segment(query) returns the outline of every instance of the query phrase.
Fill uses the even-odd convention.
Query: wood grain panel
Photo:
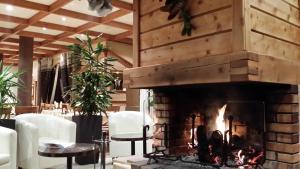
[[[183,23],[178,23],[152,31],[145,33],[141,35],[141,50],[146,49],[164,45],[176,42],[193,38],[209,34],[216,33],[221,31],[228,30],[232,28],[232,9],[231,7],[216,12],[194,18],[193,19],[192,21],[197,29],[193,31],[192,36],[183,36],[182,37],[181,32],[183,25]]]
[[[255,9],[251,9],[251,27],[252,29],[262,33],[288,41],[292,43],[296,43],[296,44],[300,45],[300,28],[296,26],[290,24],[272,16],[262,12]]]
[[[264,35],[255,32],[251,32],[251,49],[249,50],[260,54],[267,55],[290,60],[300,61],[300,47],[296,45],[280,40]]]
[[[229,72],[230,66],[228,62],[227,64],[211,65],[200,67],[187,67],[184,69],[179,69],[175,70],[171,68],[167,71],[163,71],[155,72],[150,73],[145,76],[139,77],[131,77],[129,78],[131,83],[129,83],[129,84],[131,88],[142,87],[148,87],[169,86],[173,86],[189,84],[210,83],[226,82],[230,82],[230,74]]]
[[[165,86],[212,83],[241,82],[264,82],[284,84],[298,84],[300,81],[300,62],[286,60],[264,55],[258,55],[254,53],[244,52],[238,52],[229,54],[209,56],[201,58],[195,58],[165,65],[155,65],[138,68],[126,69],[124,72],[124,84],[133,88],[143,88]]]
[[[141,51],[141,66],[145,66],[157,64],[165,64],[189,59],[194,58],[200,58],[204,56],[222,54],[228,53],[232,51],[232,47],[231,43],[232,33],[230,32],[225,32],[220,34],[216,34],[211,36],[195,39],[183,42],[157,48]]]
[[[250,0],[250,3],[253,8],[256,8],[270,14],[283,20],[298,26],[300,26],[300,20],[299,9],[292,6],[286,3],[281,0]]]
[[[260,60],[258,64],[259,72],[259,81],[271,82],[280,83],[278,82],[289,84],[298,84],[300,79],[300,77],[299,79],[300,71],[299,62],[291,61],[287,61],[279,59],[274,59],[273,57],[269,56],[265,56],[260,58]]]
[[[165,4],[165,0],[140,0],[141,10],[140,15],[143,15],[158,9]]]
[[[159,11],[161,10],[156,10],[156,11],[149,13],[145,15],[140,18],[141,28],[141,33],[151,30],[168,25],[172,23],[178,22],[180,20],[178,16],[174,19],[169,21],[167,18],[168,18],[168,13],[164,12]],[[192,16],[201,15],[214,10],[217,10],[221,8],[228,7],[232,5],[232,0],[205,0],[201,1],[195,0],[193,1],[189,1],[189,9]]]
[[[294,6],[298,8],[300,7],[299,4],[299,0],[282,0],[285,2]]]

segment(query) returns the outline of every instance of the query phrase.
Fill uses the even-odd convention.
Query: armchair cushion
[[[65,164],[65,158],[52,158],[42,157],[38,155],[38,148],[41,144],[46,143],[57,143],[62,145],[75,143],[76,128],[76,124],[68,120],[57,117],[51,115],[35,114],[23,114],[15,117],[16,121],[16,128],[19,134],[18,145],[18,166],[27,169],[32,169],[49,168],[61,164]]]
[[[122,111],[114,113],[110,113],[109,120],[109,134],[110,136],[118,134],[139,133],[143,134],[143,123],[144,119],[143,118],[144,116],[142,112],[132,111]],[[113,157],[122,157],[131,155],[131,146],[130,142],[114,141],[113,139],[110,143],[110,155]],[[150,130],[148,131],[149,135],[153,133],[153,128],[152,130],[154,124],[153,121],[150,116],[146,114],[145,117],[145,124],[150,126]],[[143,153],[143,146],[142,141],[136,141],[135,144],[136,147],[135,150],[136,155],[142,155]],[[153,140],[151,139],[147,141],[147,153],[152,152],[152,146]]]
[[[17,153],[17,135],[16,131],[6,128],[0,126],[0,169],[16,169]]]
[[[0,166],[5,164],[9,163],[10,159],[10,156],[7,154],[0,154]]]

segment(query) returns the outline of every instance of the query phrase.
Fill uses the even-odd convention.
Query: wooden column
[[[0,53],[0,62],[1,62],[5,61],[3,60],[4,56],[3,53]],[[0,67],[0,72],[2,72],[4,62],[3,64],[2,62],[2,65]]]
[[[133,20],[134,24],[133,29],[133,67],[139,67],[140,65],[140,24],[139,20],[140,8],[140,1],[138,0],[134,0],[133,3],[133,16],[134,14]],[[130,89],[128,86],[126,93],[126,110],[132,110],[139,111],[139,105],[140,93],[139,89]]]
[[[19,82],[23,82],[23,86],[22,88],[18,88],[18,92],[17,96],[19,101],[20,101],[19,105],[22,106],[31,106],[32,104],[32,97],[31,99],[32,93],[32,79],[33,59],[33,38],[20,36],[19,43],[19,70],[23,72],[19,79]]]
[[[41,59],[40,57],[37,61],[38,65],[37,74],[37,92],[36,99],[37,97],[36,101],[36,105],[40,105],[41,103]]]

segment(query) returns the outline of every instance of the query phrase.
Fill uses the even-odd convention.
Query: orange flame
[[[226,127],[224,117],[227,105],[225,104],[222,108],[218,109],[218,115],[216,119],[216,125],[218,131],[219,129],[220,133],[221,131],[224,136],[226,129]]]

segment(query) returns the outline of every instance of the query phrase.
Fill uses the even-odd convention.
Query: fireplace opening
[[[272,136],[273,130],[280,130],[272,124],[281,122],[281,114],[277,112],[284,110],[277,105],[284,103],[286,104],[293,101],[291,96],[294,96],[294,90],[288,86],[251,84],[224,84],[220,85],[210,85],[198,87],[163,88],[154,90],[155,101],[154,108],[154,120],[156,124],[156,129],[154,132],[154,137],[155,149],[153,153],[144,155],[153,161],[163,160],[180,161],[175,165],[183,163],[192,163],[198,166],[209,166],[215,168],[222,168],[223,165],[232,168],[248,169],[255,168],[263,168],[270,165],[270,160],[275,159],[271,157],[274,147],[269,146],[275,141]]]
[[[218,107],[216,112],[206,111],[191,115],[192,123],[191,129],[185,128],[190,131],[188,138],[192,139],[188,143],[189,155],[194,156],[196,152],[199,162],[215,165],[235,167],[251,168],[258,165],[262,166],[265,160],[265,104],[264,102],[254,101],[227,101],[224,105],[219,108]],[[197,123],[201,125],[198,126],[194,125]]]

